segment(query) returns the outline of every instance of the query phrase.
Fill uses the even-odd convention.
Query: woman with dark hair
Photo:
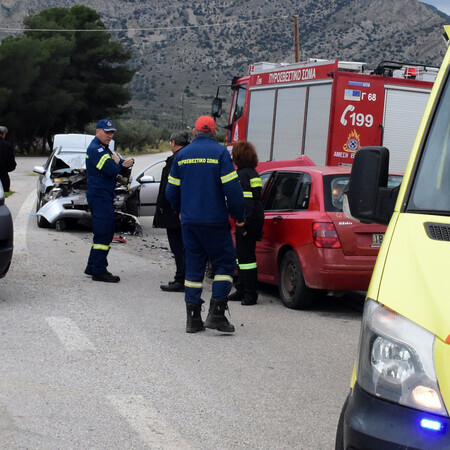
[[[238,267],[238,279],[235,285],[236,291],[227,298],[232,301],[241,301],[241,305],[253,305],[257,303],[257,267],[255,249],[257,240],[261,238],[264,221],[264,212],[261,197],[262,183],[259,175],[255,168],[258,163],[258,157],[255,148],[250,142],[238,141],[233,145],[232,154],[233,161],[237,168],[238,177],[244,194],[246,218],[245,227],[237,227],[235,236],[236,240],[236,252]]]

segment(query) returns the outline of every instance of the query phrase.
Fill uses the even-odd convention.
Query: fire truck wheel
[[[312,290],[306,286],[299,261],[294,251],[289,249],[283,257],[279,266],[279,292],[281,300],[286,307],[293,309],[306,309],[310,307],[313,301],[314,294]]]

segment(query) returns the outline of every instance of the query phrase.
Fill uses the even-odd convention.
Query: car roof
[[[318,173],[324,175],[328,175],[350,174],[351,170],[351,166],[284,166],[280,167],[276,167],[265,170],[260,173],[275,172],[273,171],[281,172],[279,171],[288,172],[299,172]]]

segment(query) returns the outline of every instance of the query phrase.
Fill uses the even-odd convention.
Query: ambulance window
[[[450,90],[449,73],[447,73],[446,85],[445,85],[430,128],[428,133],[419,164],[417,175],[413,183],[412,193],[407,205],[407,211],[416,211],[450,215],[450,99]]]

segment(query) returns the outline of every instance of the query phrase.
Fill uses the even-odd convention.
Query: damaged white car
[[[85,165],[86,149],[94,137],[93,135],[73,134],[55,135],[54,144],[54,149],[43,166],[35,166],[33,171],[38,174],[36,215],[38,227],[43,228],[55,227],[59,231],[66,229],[69,224],[80,223],[87,226],[91,226],[91,214],[86,197],[87,185],[87,178]],[[116,187],[116,195],[114,201],[117,230],[141,235],[142,229],[138,219],[140,207],[139,196],[140,184],[131,182],[131,167],[126,176],[118,175]],[[111,150],[115,149],[113,140],[110,145]]]

